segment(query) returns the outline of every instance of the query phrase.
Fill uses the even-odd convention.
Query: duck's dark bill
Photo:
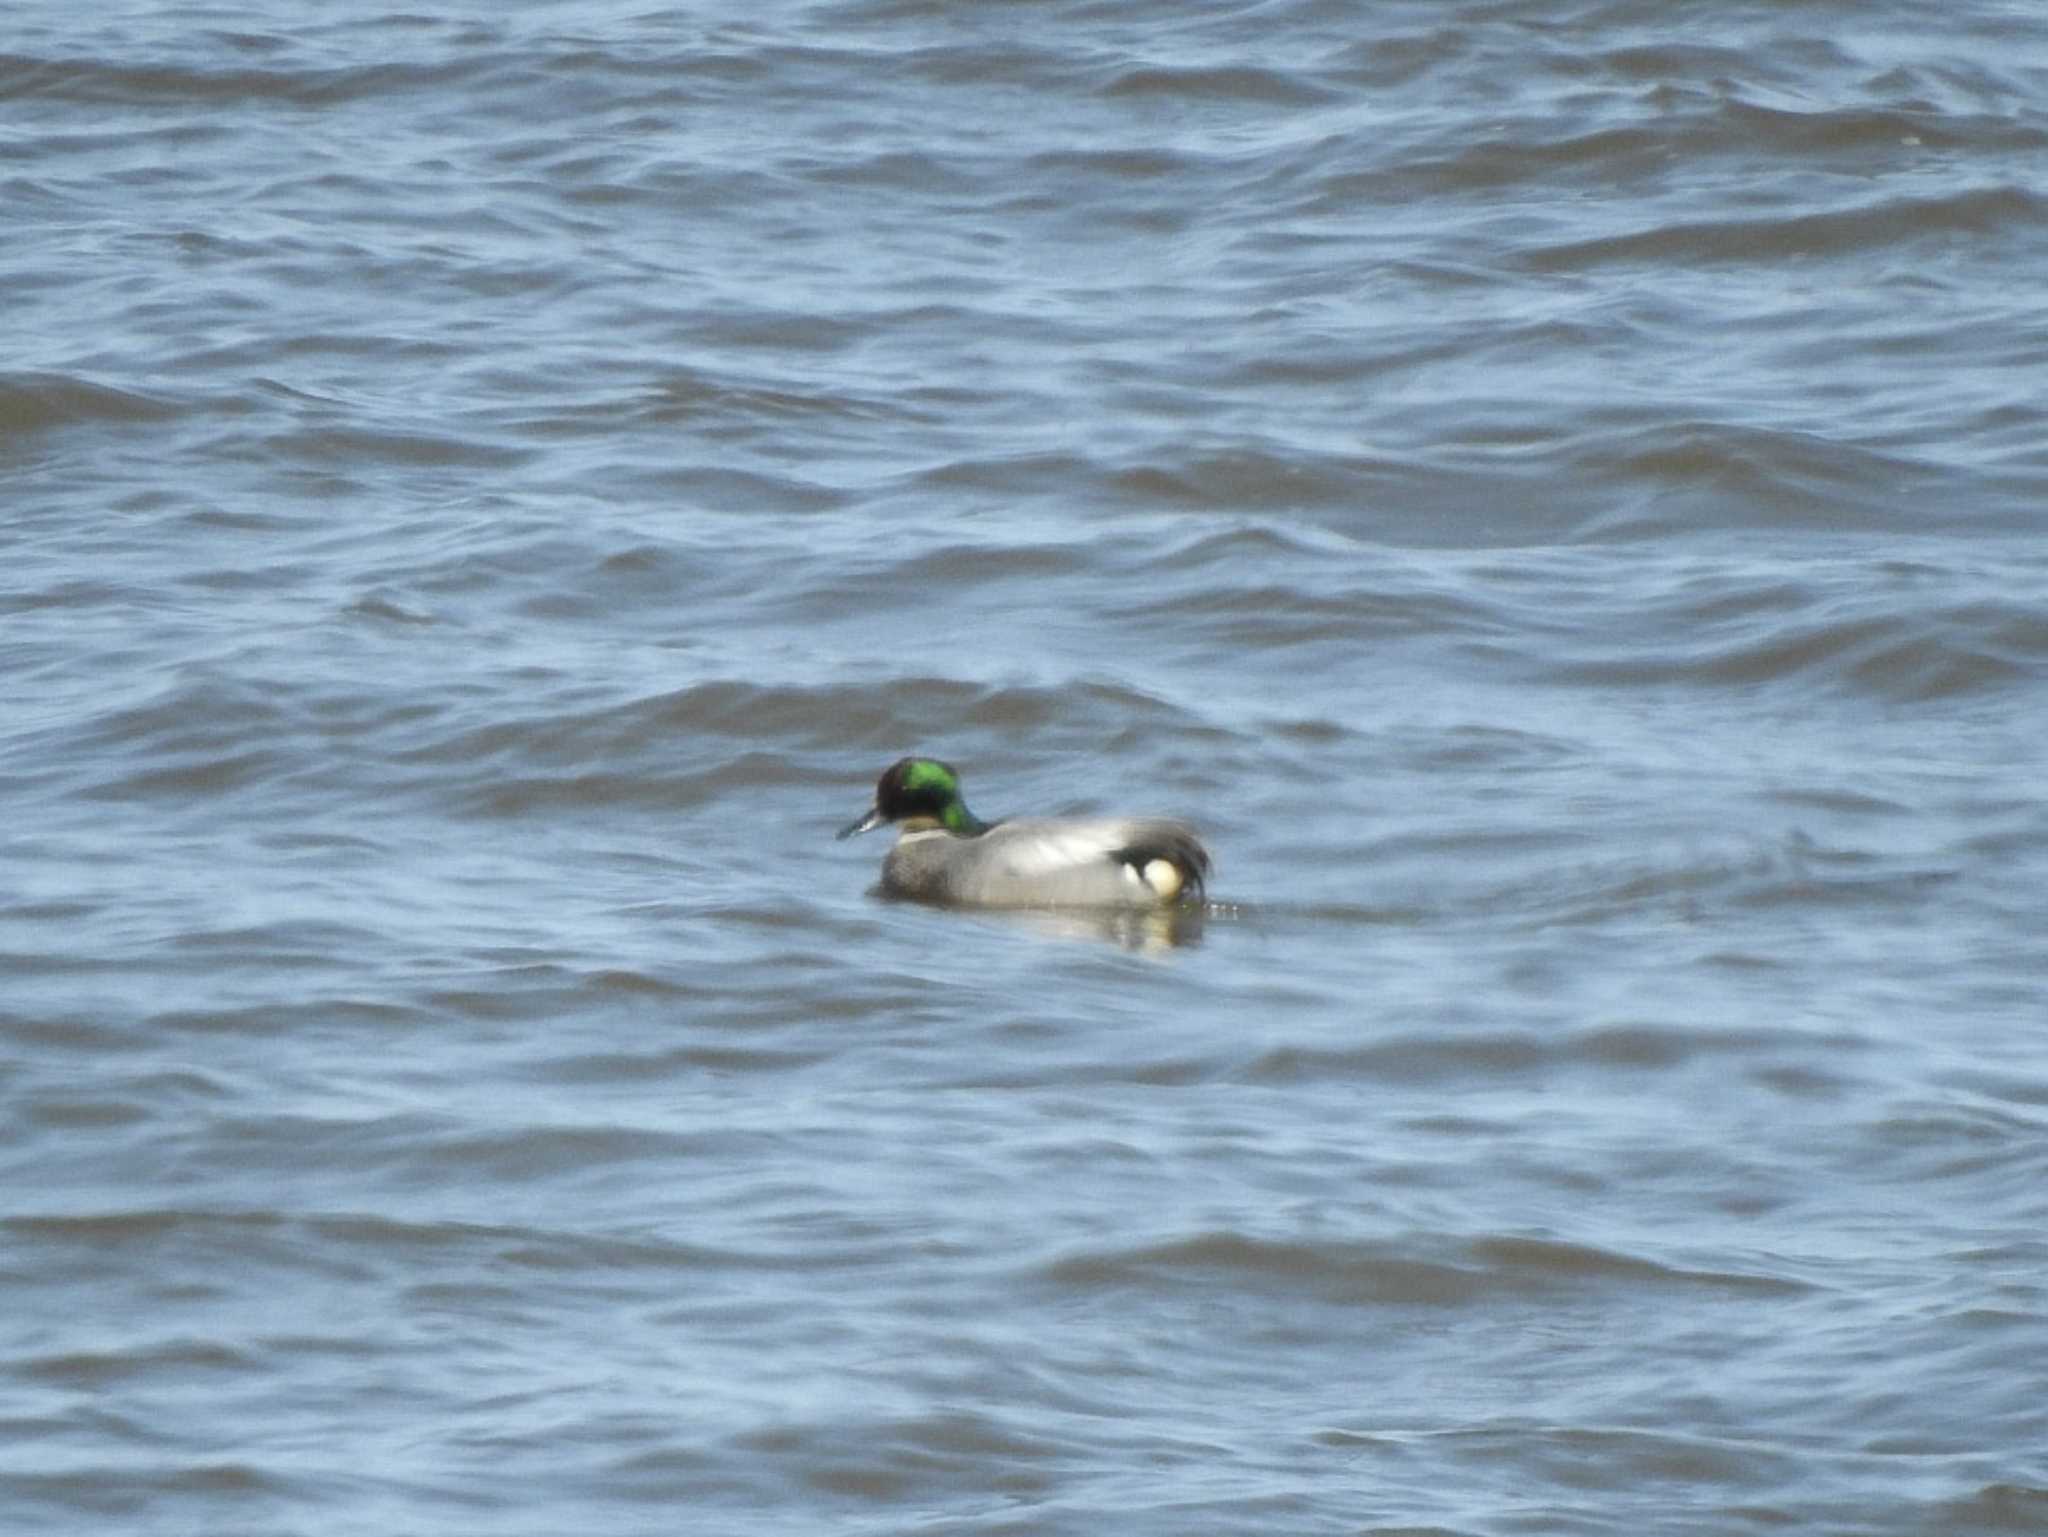
[[[879,808],[874,808],[853,823],[844,828],[836,835],[837,839],[842,840],[867,832],[882,824],[886,819]]]

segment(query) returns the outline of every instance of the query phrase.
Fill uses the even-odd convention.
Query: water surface
[[[0,472],[0,869],[0,1510],[12,1528],[138,1532],[1957,1533],[2048,1529],[2048,967],[2040,942],[2048,704],[2047,409],[2048,31],[2028,7],[1387,6],[452,6],[415,14],[131,2],[0,21]],[[1177,929],[974,918],[874,900],[880,840],[833,842],[889,760],[918,749],[959,763],[980,812],[1176,811],[1200,821],[1219,860],[1214,910]]]

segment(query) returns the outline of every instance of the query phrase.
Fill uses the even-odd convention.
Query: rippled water
[[[416,13],[133,2],[0,19],[0,543],[1,1513],[9,1529],[204,1532],[1826,1533],[2048,1530],[2048,958],[2044,958],[2048,441],[2048,26],[2031,6],[1205,5],[446,6]],[[888,760],[918,748],[959,762],[979,811],[1172,810],[1200,821],[1219,859],[1214,908],[1179,927],[952,915],[874,899],[880,839],[834,843]]]

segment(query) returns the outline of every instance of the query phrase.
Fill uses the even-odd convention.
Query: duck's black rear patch
[[[1211,863],[1208,853],[1192,834],[1170,826],[1148,829],[1147,835],[1112,851],[1109,856],[1114,861],[1129,868],[1142,880],[1147,866],[1155,860],[1162,860],[1174,866],[1180,874],[1183,886],[1178,900],[1197,901],[1203,897],[1205,882]]]

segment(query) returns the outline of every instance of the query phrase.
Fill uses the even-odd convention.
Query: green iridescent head
[[[984,825],[966,808],[958,774],[950,765],[932,758],[907,757],[890,766],[878,780],[874,806],[866,815],[838,833],[839,838],[847,838],[893,821],[929,820],[960,836],[972,836],[984,830]]]

